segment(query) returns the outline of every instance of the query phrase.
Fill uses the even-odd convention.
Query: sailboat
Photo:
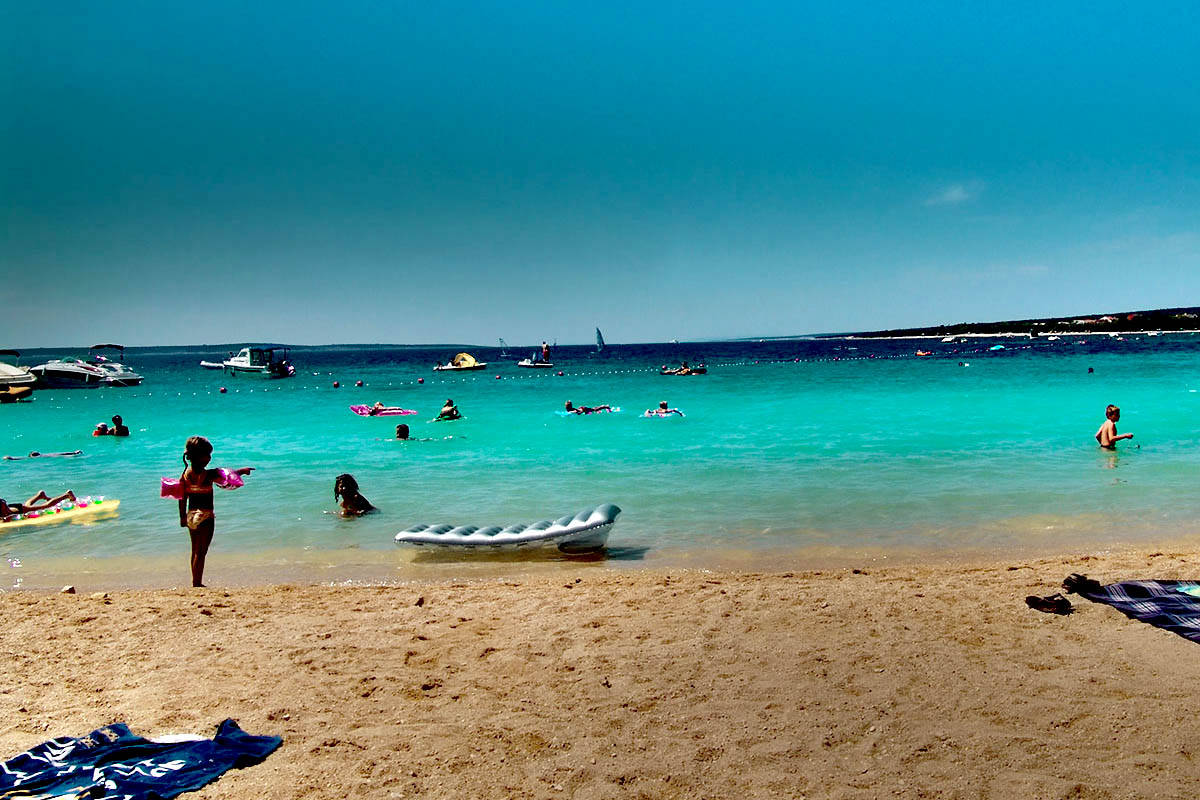
[[[503,338],[498,338],[499,343],[501,351],[499,355],[502,358],[506,358],[510,357],[507,344]]]
[[[605,349],[605,343],[601,331],[597,326],[596,331],[596,352],[599,353],[603,352]]]

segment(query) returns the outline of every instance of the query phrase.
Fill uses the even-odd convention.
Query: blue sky
[[[238,340],[294,342],[586,342],[598,324],[611,342],[790,334],[1200,304],[1200,7],[1186,3],[1131,4],[937,3],[847,6],[787,3],[342,3],[14,3],[0,13],[0,266],[4,273],[0,346],[193,343]]]

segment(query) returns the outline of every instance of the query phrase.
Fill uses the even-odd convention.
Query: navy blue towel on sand
[[[98,800],[167,800],[210,783],[230,769],[251,766],[262,761],[281,744],[281,737],[251,735],[243,732],[232,719],[220,723],[215,738],[167,737],[168,741],[153,741],[134,735],[124,723],[115,723],[96,730],[84,737],[51,739],[0,764],[0,797],[37,795],[86,797]]]
[[[1079,591],[1080,595],[1092,601],[1112,606],[1131,618],[1171,631],[1192,641],[1200,643],[1200,582],[1192,581],[1152,580],[1122,582],[1102,586],[1097,590]]]

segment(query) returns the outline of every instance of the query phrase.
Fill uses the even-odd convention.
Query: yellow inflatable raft
[[[73,504],[66,502],[54,508],[26,515],[21,515],[9,521],[0,521],[0,534],[15,528],[32,526],[57,524],[66,522],[78,524],[91,524],[102,519],[117,515],[120,501],[116,499],[86,497]]]

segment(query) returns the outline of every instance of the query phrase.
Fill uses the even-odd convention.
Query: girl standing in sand
[[[193,436],[187,440],[183,457],[185,469],[178,481],[164,478],[162,482],[162,496],[178,498],[180,526],[188,529],[191,540],[191,558],[190,562],[193,587],[201,587],[206,556],[214,534],[215,518],[213,499],[213,486],[234,490],[244,484],[242,477],[250,474],[254,467],[245,467],[234,470],[224,468],[208,469],[213,449],[211,443],[202,436]]]

